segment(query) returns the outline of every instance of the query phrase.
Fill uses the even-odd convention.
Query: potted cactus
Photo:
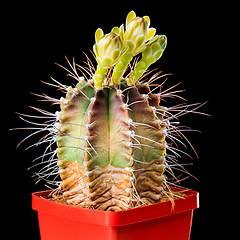
[[[167,44],[167,39],[165,35],[156,35],[156,28],[150,28],[150,20],[149,16],[137,17],[134,11],[130,11],[127,17],[125,26],[113,27],[110,33],[106,34],[100,28],[96,30],[93,51],[97,64],[96,68],[87,56],[87,68],[68,61],[71,70],[65,68],[70,76],[77,80],[77,84],[73,86],[67,86],[54,79],[52,83],[46,83],[65,92],[65,96],[59,99],[55,99],[44,94],[41,98],[60,105],[60,110],[54,113],[37,108],[32,108],[43,115],[40,119],[48,119],[40,124],[24,119],[32,115],[21,114],[21,118],[30,123],[38,126],[34,132],[24,140],[38,133],[47,132],[34,146],[44,143],[49,144],[42,155],[35,160],[42,160],[35,165],[47,164],[35,175],[38,180],[45,179],[48,184],[58,186],[51,190],[32,194],[32,201],[33,209],[38,211],[41,236],[43,240],[52,239],[108,239],[161,239],[168,240],[172,239],[187,240],[190,236],[191,222],[193,210],[198,207],[198,192],[177,187],[178,180],[173,170],[186,171],[177,159],[183,151],[177,148],[177,143],[184,144],[184,140],[191,145],[183,133],[187,128],[182,129],[179,123],[179,117],[188,113],[195,112],[203,104],[180,104],[166,108],[161,102],[168,97],[181,97],[177,95],[181,90],[173,90],[176,85],[162,92],[163,83],[158,85],[157,80],[166,77],[159,72],[153,74],[149,69],[150,65],[156,62],[162,56]],[[84,76],[78,76],[80,71]]]

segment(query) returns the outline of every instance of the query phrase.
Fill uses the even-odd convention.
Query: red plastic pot
[[[199,207],[198,198],[198,192],[187,190],[185,199],[180,198],[175,200],[175,206],[173,211],[172,206],[170,201],[136,208],[124,211],[112,212],[80,208],[57,203],[47,199],[50,191],[37,192],[32,194],[32,208],[38,211],[38,215],[41,238],[43,240],[116,240],[156,240],[160,239],[165,240],[188,240],[190,237],[193,210]]]

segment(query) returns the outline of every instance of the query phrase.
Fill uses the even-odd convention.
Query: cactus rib
[[[87,170],[91,173],[88,178],[89,184],[89,190],[94,208],[102,210],[111,210],[128,209],[130,205],[130,195],[131,181],[130,183],[131,172],[124,170],[129,166],[129,170],[132,164],[130,160],[132,149],[128,145],[130,138],[128,134],[129,130],[128,119],[129,119],[127,111],[123,107],[122,97],[117,95],[117,91],[105,88],[96,92],[95,100],[92,104],[89,120],[89,124],[92,124],[88,131],[87,135],[90,143],[96,151],[92,151],[89,147],[89,153],[86,153]]]

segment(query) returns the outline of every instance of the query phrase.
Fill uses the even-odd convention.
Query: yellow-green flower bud
[[[156,30],[153,28],[149,28],[150,23],[150,19],[148,16],[140,17],[136,17],[136,15],[133,10],[128,14],[126,22],[126,30],[124,34],[124,39],[125,43],[129,46],[128,52],[130,52],[134,55],[136,55],[141,52],[146,48],[146,42],[152,38],[155,34]]]
[[[97,59],[98,64],[99,64],[104,68],[109,68],[116,64],[120,56],[124,53],[126,49],[125,45],[119,36],[112,32],[103,36],[100,39],[101,34],[99,28],[96,32],[96,44],[95,44],[93,49]]]
[[[142,59],[137,63],[128,80],[128,85],[132,85],[133,84],[144,74],[150,65],[157,61],[161,56],[166,47],[167,43],[167,37],[164,35],[158,35],[160,36],[156,36],[154,41],[147,45],[146,49],[143,51],[142,55]]]
[[[96,42],[93,47],[93,50],[96,56],[96,61],[97,59],[98,65],[96,71],[93,78],[94,79],[94,83],[96,88],[101,88],[105,77],[108,71],[108,69],[115,65],[118,61],[121,56],[126,52],[127,48],[127,47],[123,41],[121,35],[115,34],[117,33],[119,29],[118,28],[114,28],[114,33],[113,31],[108,34],[104,35],[103,31],[99,28],[95,33],[95,38]]]

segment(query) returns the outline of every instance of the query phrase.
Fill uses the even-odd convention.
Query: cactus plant
[[[171,184],[167,179],[167,175],[175,176],[172,169],[177,168],[181,171],[185,171],[182,165],[177,163],[177,158],[182,151],[173,146],[179,142],[184,145],[183,140],[187,140],[182,132],[177,119],[182,115],[196,110],[202,104],[178,105],[167,108],[163,106],[161,100],[165,97],[177,97],[179,90],[171,91],[176,85],[162,92],[163,84],[157,85],[155,81],[165,76],[158,72],[148,79],[147,75],[149,66],[158,60],[166,47],[167,39],[165,35],[155,35],[155,28],[149,28],[150,20],[148,16],[138,18],[132,10],[127,17],[125,31],[123,25],[113,28],[109,34],[104,34],[100,27],[95,34],[95,43],[93,48],[97,62],[96,70],[87,56],[88,68],[67,61],[71,67],[71,71],[67,69],[69,75],[78,81],[74,87],[69,87],[53,79],[54,83],[47,83],[66,92],[66,96],[58,100],[42,94],[44,99],[60,105],[60,110],[54,114],[38,108],[33,108],[49,120],[42,123],[34,123],[28,120],[24,121],[43,127],[26,138],[24,140],[37,133],[47,131],[47,135],[34,145],[45,143],[49,144],[43,155],[37,158],[42,160],[40,164],[50,155],[46,165],[36,174],[37,180],[44,179],[50,184],[59,186],[52,192],[52,199],[59,202],[94,209],[113,211],[124,210],[145,204],[146,205],[168,200],[181,195],[172,192],[170,188]],[[85,74],[80,77],[76,67]],[[21,114],[21,118],[26,117],[35,117],[30,115]],[[136,58],[131,62],[135,55],[141,55],[141,59]],[[56,142],[57,150],[52,150]],[[55,178],[50,180],[51,175]],[[85,73],[89,74],[88,78]]]

